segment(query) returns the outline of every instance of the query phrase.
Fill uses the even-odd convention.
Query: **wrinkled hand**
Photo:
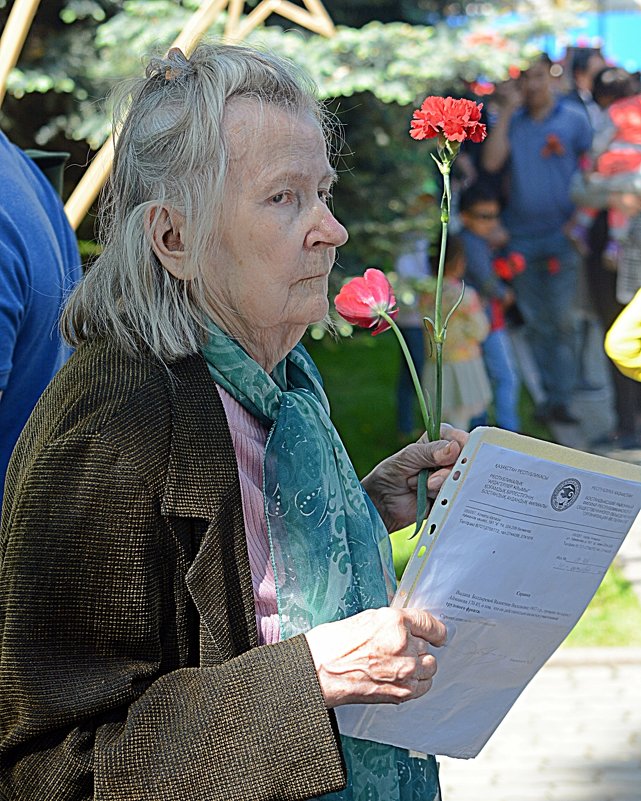
[[[427,484],[429,497],[434,498],[450,472],[469,436],[467,432],[442,424],[441,429],[442,440],[429,442],[425,433],[417,442],[407,446],[375,467],[370,474],[363,479],[362,483],[390,532],[398,530],[414,522],[416,518],[416,494],[419,471],[426,468],[435,470],[429,475]]]
[[[436,669],[436,657],[427,653],[428,644],[439,646],[446,642],[446,626],[424,610],[381,608],[362,612],[344,620],[323,624],[310,630],[306,635],[327,708],[353,703],[398,703],[422,696],[430,689]]]

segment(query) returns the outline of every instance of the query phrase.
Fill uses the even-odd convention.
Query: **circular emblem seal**
[[[563,511],[569,508],[578,499],[581,489],[581,484],[576,478],[568,478],[557,485],[552,494],[551,499],[552,508],[557,511]]]

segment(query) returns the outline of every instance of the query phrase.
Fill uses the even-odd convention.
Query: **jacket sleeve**
[[[605,340],[605,349],[607,354],[621,372],[631,378],[641,382],[641,290],[639,290],[630,302],[619,315],[607,333]]]
[[[29,278],[26,266],[18,257],[16,252],[8,246],[4,235],[3,216],[0,210],[0,392],[7,388],[13,365],[14,350],[28,301],[29,291]]]
[[[325,709],[305,636],[250,650],[217,666],[167,668],[166,632],[176,628],[175,610],[167,596],[174,580],[163,542],[165,535],[157,499],[118,449],[96,436],[70,437],[46,446],[28,469],[14,483],[14,497],[5,505],[0,554],[0,797],[18,801],[160,801],[301,799],[340,789],[346,781],[334,716]]]

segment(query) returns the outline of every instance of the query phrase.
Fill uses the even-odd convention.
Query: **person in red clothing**
[[[631,75],[621,68],[606,68],[595,85],[595,99],[605,111],[595,133],[591,155],[584,167],[584,180],[594,189],[609,193],[620,192],[641,194],[641,96],[638,83]],[[602,257],[615,269],[619,262],[623,244],[629,232],[631,217],[619,208],[612,206],[608,209],[609,240]],[[579,246],[587,240],[587,231],[592,224],[598,209],[583,207],[577,211],[573,228],[573,235]]]

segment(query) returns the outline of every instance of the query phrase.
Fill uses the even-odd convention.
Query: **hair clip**
[[[171,47],[166,56],[167,60],[173,60],[184,63],[180,66],[185,66],[189,63],[187,58],[181,49],[177,47]],[[176,67],[168,67],[165,72],[165,80],[170,81],[175,80],[183,70],[181,70]]]

